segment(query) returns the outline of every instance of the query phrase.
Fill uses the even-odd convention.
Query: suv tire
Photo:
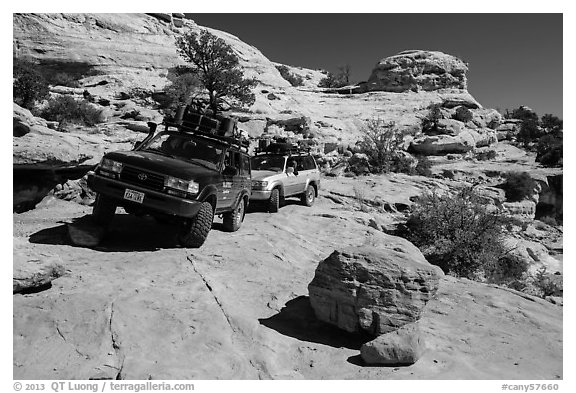
[[[244,198],[241,198],[237,206],[234,210],[223,215],[223,225],[225,230],[229,232],[233,232],[237,231],[240,227],[243,221],[245,212],[245,202]]]
[[[280,205],[280,193],[278,188],[276,188],[272,190],[270,198],[268,202],[268,210],[270,213],[274,213],[278,212]]]
[[[193,218],[189,224],[185,225],[178,237],[178,239],[181,245],[187,248],[198,248],[204,243],[211,229],[213,221],[214,214],[212,206],[209,202],[203,202],[197,215]]]
[[[116,209],[116,205],[113,200],[100,194],[97,194],[93,208],[92,217],[93,221],[97,224],[107,226],[111,222],[114,217]]]
[[[310,207],[314,204],[316,193],[315,189],[312,185],[308,185],[305,192],[301,195],[301,202],[306,206]]]

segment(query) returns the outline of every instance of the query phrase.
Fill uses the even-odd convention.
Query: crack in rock
[[[109,320],[108,326],[110,334],[112,346],[114,350],[116,356],[120,363],[120,367],[112,367],[118,371],[115,380],[122,380],[122,372],[123,370],[125,357],[122,354],[120,346],[117,340],[117,334],[114,332],[113,327],[114,305],[114,301],[112,301],[109,308],[110,309]]]

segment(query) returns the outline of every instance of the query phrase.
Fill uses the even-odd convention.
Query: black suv
[[[155,124],[150,124],[151,130],[149,135],[131,151],[119,151],[106,154],[94,171],[88,174],[88,184],[98,194],[93,209],[93,221],[107,226],[113,218],[117,206],[122,206],[129,214],[150,215],[162,222],[171,222],[180,227],[178,241],[185,247],[200,247],[208,236],[215,214],[222,214],[224,230],[237,231],[243,221],[251,190],[251,172],[250,161],[245,144],[239,139],[235,120],[223,117],[215,118],[188,111],[187,107],[178,111],[175,119],[169,118],[164,120],[165,130],[157,133]]]

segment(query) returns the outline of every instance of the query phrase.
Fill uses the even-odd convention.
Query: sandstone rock
[[[502,117],[500,113],[493,109],[480,109],[473,111],[473,117],[472,122],[480,128],[484,128],[497,129],[500,125],[502,121]]]
[[[470,109],[478,109],[482,107],[467,91],[462,93],[457,93],[442,94],[442,107],[446,108],[450,108],[463,107]]]
[[[440,119],[437,123],[437,129],[439,134],[449,135],[454,136],[458,135],[464,129],[464,125],[461,121],[450,119]]]
[[[536,208],[536,204],[534,201],[525,200],[517,202],[504,202],[502,205],[506,213],[512,216],[516,216],[520,218],[532,220],[535,218]]]
[[[545,267],[548,272],[552,273],[559,272],[563,272],[562,262],[561,262],[550,255],[548,250],[542,243],[537,242],[510,236],[504,237],[504,243],[507,250],[510,250],[510,254],[519,258],[527,263],[529,272],[535,274],[538,269]]]
[[[427,301],[431,299],[438,288],[440,278],[443,274],[440,269],[429,264],[418,249],[405,239],[389,235],[384,235],[389,239],[378,248],[370,246],[351,247],[340,251],[335,251],[317,266],[314,278],[308,286],[311,304],[318,319],[337,326],[342,329],[351,332],[365,331],[373,335],[378,335],[392,331],[408,323],[416,321]]]
[[[42,253],[33,253],[28,250],[22,250],[15,248],[13,256],[13,293],[16,293],[41,287],[48,285],[55,279],[63,275],[65,271],[60,257]]]
[[[255,138],[259,137],[263,134],[266,127],[266,120],[253,119],[239,123],[239,127],[247,132],[250,137]]]
[[[466,73],[468,68],[464,62],[455,57],[441,52],[414,50],[401,52],[399,54],[382,59],[376,66],[371,75],[366,86],[368,90],[375,90],[396,92],[417,91],[421,90],[430,91],[448,88],[467,89]]]
[[[410,365],[415,363],[421,356],[425,350],[424,340],[419,328],[418,323],[410,323],[399,328],[398,330],[384,334],[369,342],[361,346],[361,356],[365,363],[369,365]]]
[[[470,134],[470,132],[463,132],[456,136],[442,135],[418,137],[413,140],[410,146],[410,150],[416,153],[426,155],[443,155],[451,153],[465,153],[474,149],[475,145],[475,140]]]

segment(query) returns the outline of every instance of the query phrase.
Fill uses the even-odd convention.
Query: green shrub
[[[520,257],[508,254],[499,258],[495,265],[487,265],[485,269],[486,277],[489,282],[508,286],[514,289],[521,290],[526,285],[525,281],[527,277],[528,266],[528,262]]]
[[[286,80],[293,86],[302,86],[304,82],[303,78],[300,76],[291,72],[290,71],[288,67],[284,65],[278,65],[276,67],[280,73],[282,77]]]
[[[536,187],[536,183],[527,172],[510,172],[505,175],[505,182],[500,186],[506,192],[506,198],[508,201],[517,202],[531,197],[534,193]]]
[[[75,88],[79,87],[79,80],[74,78],[75,77],[67,73],[61,72],[59,72],[52,76],[49,81],[52,85],[59,86],[63,86]]]
[[[432,168],[432,163],[427,156],[419,156],[418,158],[418,162],[415,168],[415,170],[416,174],[422,176],[431,177],[432,175],[431,166]]]
[[[101,111],[88,103],[83,101],[77,101],[72,96],[65,95],[64,95],[49,99],[46,106],[41,110],[40,115],[47,120],[59,122],[61,130],[66,125],[71,123],[76,124],[92,126],[100,122]]]
[[[488,210],[486,204],[475,192],[472,188],[465,188],[453,195],[440,195],[433,192],[422,195],[415,203],[404,229],[399,233],[416,245],[422,252],[429,262],[442,268],[444,272],[458,276],[474,279],[489,275],[502,257],[506,254],[502,239],[506,219],[499,213]]]
[[[359,152],[366,154],[372,167],[374,173],[381,173],[390,171],[395,160],[397,161],[398,153],[403,143],[403,136],[397,129],[394,122],[387,122],[381,119],[372,119],[367,121],[365,126],[362,130],[361,140],[357,142]]]
[[[442,114],[440,110],[440,104],[431,104],[428,108],[428,112],[426,116],[422,119],[421,123],[422,131],[426,134],[433,134],[437,133],[438,129],[438,121],[442,118]]]
[[[33,109],[36,102],[45,99],[48,95],[48,83],[42,75],[37,65],[29,61],[18,59],[14,59],[13,66],[13,101],[17,104],[28,109]]]
[[[536,157],[536,161],[541,163],[542,165],[552,167],[550,166],[554,166],[561,165],[563,161],[563,137],[562,132],[559,132],[555,134],[550,134],[542,137],[538,142],[536,150],[537,155]]]
[[[543,297],[556,295],[562,292],[563,288],[562,287],[557,280],[553,280],[550,273],[547,272],[547,268],[544,266],[537,270],[537,271],[533,278],[532,284],[540,291],[539,296]]]
[[[348,84],[344,78],[342,76],[333,74],[333,73],[328,72],[326,77],[320,80],[318,86],[324,88],[338,88],[346,86]]]
[[[193,98],[201,93],[202,87],[200,82],[196,74],[190,73],[182,73],[171,78],[172,83],[164,89],[165,95],[159,104],[163,108],[174,109],[182,105],[187,105],[192,103]]]

